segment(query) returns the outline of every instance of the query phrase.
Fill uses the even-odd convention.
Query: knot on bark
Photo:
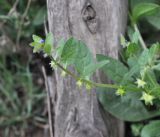
[[[96,33],[97,32],[98,24],[96,13],[95,8],[94,10],[93,6],[91,2],[87,2],[86,4],[85,2],[84,8],[82,10],[82,17],[84,21],[86,24],[86,25],[91,33]]]

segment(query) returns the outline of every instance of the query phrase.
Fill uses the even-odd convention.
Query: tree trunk
[[[127,0],[62,0],[47,0],[48,12],[49,30],[54,34],[55,42],[59,41],[62,37],[66,39],[72,36],[85,42],[95,55],[99,53],[111,56],[118,59],[119,35],[124,32],[126,24],[127,12]],[[122,121],[118,120],[109,114],[104,112],[98,103],[95,89],[90,92],[86,92],[85,88],[77,89],[76,85],[76,81],[72,78],[68,76],[65,78],[61,78],[59,70],[57,72],[56,70],[52,79],[52,94],[54,105],[53,109],[54,113],[54,137],[124,137],[124,125]],[[94,79],[99,82],[105,82],[101,74],[97,73]]]

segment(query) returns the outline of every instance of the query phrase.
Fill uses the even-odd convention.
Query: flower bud
[[[116,94],[118,96],[124,96],[126,92],[125,91],[122,87],[121,87],[117,89]]]
[[[64,71],[62,71],[61,76],[64,77],[66,76],[66,72]]]
[[[83,83],[82,80],[79,80],[75,83],[79,86],[77,87],[81,87]]]
[[[42,44],[46,41],[42,39],[38,42]]]
[[[57,66],[53,60],[52,62],[51,60],[50,65],[52,69],[56,69],[57,67]]]
[[[92,85],[88,83],[85,85],[87,90],[91,90],[92,89]]]

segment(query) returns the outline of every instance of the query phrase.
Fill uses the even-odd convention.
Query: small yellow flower
[[[75,83],[80,87],[81,87],[83,83],[82,80],[79,80]]]
[[[50,64],[51,68],[54,69],[57,67],[54,61],[51,61]]]
[[[146,84],[146,82],[140,79],[136,79],[138,80],[135,82],[137,84],[138,88],[141,88],[142,87],[143,89]]]
[[[120,88],[118,88],[115,94],[118,96],[124,96],[126,92],[125,91],[121,86]]]
[[[155,97],[147,93],[143,92],[142,97],[141,96],[140,100],[144,100],[145,104],[147,105],[151,104],[149,105],[153,105],[153,99],[155,99]]]

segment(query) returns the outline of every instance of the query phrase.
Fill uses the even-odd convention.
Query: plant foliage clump
[[[156,13],[160,8],[159,4],[145,2],[135,5],[131,11],[130,16],[131,26],[128,33],[129,39],[127,40],[121,35],[121,44],[123,48],[120,54],[122,60],[120,61],[112,58],[105,55],[96,55],[97,61],[94,59],[92,54],[88,48],[83,42],[72,37],[65,41],[63,40],[60,41],[57,46],[53,46],[54,44],[52,32],[48,34],[44,40],[39,36],[33,35],[33,42],[30,44],[33,48],[33,52],[43,52],[47,56],[51,58],[51,67],[54,69],[60,68],[62,71],[62,76],[69,75],[73,77],[77,81],[77,85],[80,87],[84,84],[87,90],[97,87],[98,96],[100,101],[105,109],[120,119],[128,121],[139,121],[154,117],[160,115],[160,85],[159,81],[160,77],[160,46],[159,42],[151,44],[146,44],[142,37],[138,27],[138,21],[140,21],[142,17],[150,16]],[[91,77],[97,69],[101,69],[114,84],[108,84],[96,83],[91,80]],[[155,136],[158,134],[157,129],[153,130],[147,130],[151,127],[159,124],[159,121],[152,122],[143,128],[141,133],[143,137],[148,137],[147,135]],[[76,74],[70,71],[69,66],[75,67]],[[133,129],[137,129],[134,126]]]

